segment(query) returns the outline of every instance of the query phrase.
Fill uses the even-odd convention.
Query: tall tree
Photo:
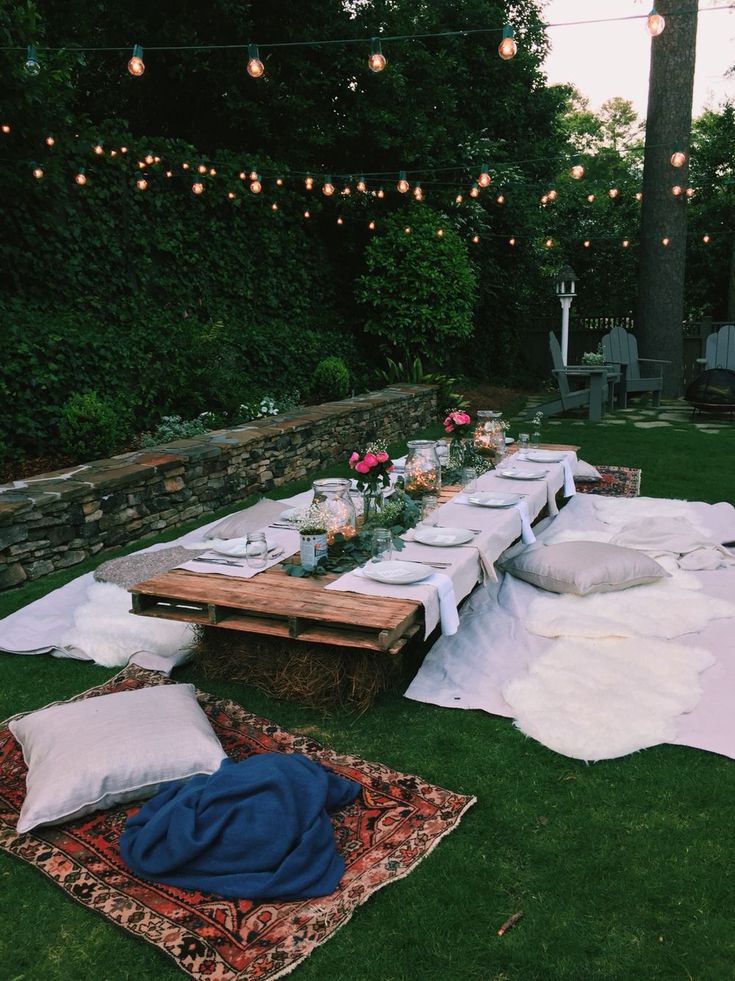
[[[652,38],[644,164],[638,299],[638,318],[643,355],[668,359],[672,364],[665,374],[665,394],[678,395],[682,384],[683,318],[687,220],[686,195],[672,195],[672,184],[686,186],[688,182],[688,163],[678,170],[671,166],[671,154],[678,146],[688,154],[691,123],[698,12],[698,0],[658,0],[657,11],[667,19],[662,35]]]

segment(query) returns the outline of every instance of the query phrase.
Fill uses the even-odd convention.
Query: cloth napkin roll
[[[436,588],[438,595],[440,620],[442,633],[450,636],[456,633],[459,625],[459,617],[456,598],[452,581],[448,575],[437,572],[415,584],[419,586],[429,585]],[[366,579],[361,568],[354,569],[352,574],[361,579]],[[371,583],[375,581],[368,579]]]
[[[521,521],[521,539],[524,544],[532,544],[537,541],[531,526],[530,518],[527,504],[524,500],[520,500],[512,506],[518,511]]]
[[[572,467],[569,458],[565,456],[561,462],[564,470],[564,496],[568,498],[576,494],[576,490]]]

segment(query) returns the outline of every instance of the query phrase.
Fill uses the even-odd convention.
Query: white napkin
[[[561,462],[564,470],[564,496],[568,498],[576,494],[574,479],[572,468],[569,458],[565,456]]]
[[[459,624],[459,617],[453,583],[449,576],[442,573],[437,572],[423,582],[434,586],[438,589],[441,627],[443,635],[451,636],[457,632]]]
[[[282,529],[269,529],[267,537],[269,551],[265,566],[259,570],[249,567],[244,556],[232,554],[228,555],[211,550],[194,559],[183,563],[175,568],[200,573],[217,574],[240,578],[250,578],[270,567],[282,562],[288,557],[298,551],[300,541],[299,532]],[[272,551],[275,545],[282,547],[283,551]]]
[[[512,506],[518,511],[521,521],[521,538],[523,543],[528,545],[536,542],[536,538],[532,529],[527,505],[525,501],[521,500],[516,503]]]

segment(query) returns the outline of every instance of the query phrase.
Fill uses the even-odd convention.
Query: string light
[[[581,179],[584,175],[585,171],[583,165],[579,164],[574,164],[570,170],[570,174],[573,178],[577,180]]]
[[[213,166],[209,171],[210,176],[216,176],[217,172],[215,168]],[[156,162],[158,162],[158,158],[156,158]]]
[[[615,187],[611,187],[608,191],[608,194],[611,199],[616,199],[619,195],[619,189]]]
[[[384,188],[380,187],[377,192],[376,195],[379,199],[383,199],[385,195]]]
[[[676,149],[672,154],[670,159],[671,165],[677,168],[683,167],[686,162],[687,158],[686,153],[680,149]]]
[[[503,36],[498,48],[499,57],[506,61],[511,59],[517,54],[517,45],[514,36],[513,28],[509,25],[503,26]]]
[[[589,239],[585,239],[587,240],[584,240],[583,244],[585,248],[589,248],[591,244],[591,243]]]
[[[383,71],[387,63],[386,59],[382,52],[381,44],[379,38],[372,38],[370,42],[370,54],[368,60],[368,66],[371,71],[375,73]]]
[[[670,243],[670,239],[669,237],[666,237],[662,238],[661,243],[664,247],[668,246]]]
[[[424,196],[422,190],[421,185],[417,183],[414,187],[413,194],[416,201],[422,201]]]
[[[622,247],[624,248],[628,248],[630,243],[628,239],[623,239],[622,242]]]
[[[639,192],[636,192],[635,197],[637,201],[641,201],[643,197],[643,193],[641,191],[637,191]]]
[[[11,128],[10,125],[6,124],[1,124],[0,129],[3,134],[7,135],[11,132]]]
[[[34,77],[38,75],[41,71],[41,66],[37,59],[37,51],[35,45],[28,45],[27,49],[26,58],[24,65],[24,70],[29,76]]]
[[[344,223],[344,221],[342,217],[338,217],[337,220],[337,225],[343,225]]]
[[[473,244],[478,244],[480,240],[480,239],[479,235],[475,234],[476,235],[473,235],[471,240]]]
[[[556,199],[557,195],[557,191],[556,190],[552,188],[548,193],[548,199],[552,201]]]
[[[332,181],[331,175],[327,175],[324,183],[322,187],[322,193],[328,197],[334,195],[334,187],[331,181]]]
[[[139,44],[135,44],[133,48],[132,55],[128,62],[128,70],[131,76],[138,77],[143,76],[145,69],[145,65],[143,59],[143,47]]]
[[[589,193],[586,198],[589,203],[593,203],[595,201],[596,197],[594,193]]]
[[[236,196],[235,192],[229,191],[227,194],[228,199],[231,200],[235,200]]]
[[[248,54],[247,71],[250,76],[254,78],[259,78],[263,76],[265,72],[265,67],[259,56],[258,48],[256,44],[249,44],[248,49]]]
[[[44,171],[39,165],[34,166],[32,171],[33,177],[39,180],[44,177]]]
[[[103,155],[104,151],[103,147],[99,144],[98,144],[93,147],[93,152],[97,155]]]
[[[192,184],[192,192],[196,195],[201,195],[204,191],[204,184],[200,182],[196,182]]]
[[[702,238],[702,241],[707,245],[710,241],[710,235],[708,234],[704,234]]]
[[[479,187],[475,182],[471,188],[469,193],[471,197],[476,198],[478,197],[480,192]]]
[[[553,239],[549,238],[545,240],[545,246],[548,248],[552,248],[554,243],[553,244]]]
[[[646,25],[649,35],[653,38],[659,36],[663,31],[665,27],[665,20],[663,16],[657,13],[654,3],[648,16]]]
[[[76,174],[74,179],[78,186],[83,186],[87,183],[87,179],[86,174],[84,168],[80,168],[80,170]]]
[[[374,231],[376,227],[376,225],[375,221],[370,221],[368,225],[369,230]]]
[[[461,193],[457,193],[455,197],[455,203],[457,204],[461,204],[463,200],[463,196]]]
[[[348,185],[344,186],[341,192],[342,196],[347,196],[351,195],[351,189]]]
[[[147,165],[152,165],[154,162],[154,156],[150,151],[145,155],[144,160]]]
[[[356,184],[356,188],[358,192],[365,193],[366,191],[366,183],[364,177],[361,175]]]
[[[515,246],[516,244],[516,238],[512,237],[509,240],[508,244],[511,246]]]
[[[136,186],[139,190],[143,191],[148,188],[148,181],[143,176],[136,181]]]
[[[444,232],[443,228],[438,228],[436,231],[436,235],[439,237],[443,237],[444,236]]]
[[[259,175],[258,174],[255,170],[251,170],[249,174],[249,178],[250,180],[254,180],[259,179]]]
[[[305,184],[306,190],[312,190],[314,182],[314,178],[309,175],[307,175],[305,179]]]
[[[271,210],[276,211],[280,210],[279,209],[277,202],[273,202],[271,205]]]
[[[676,185],[672,187],[672,194],[676,197],[680,196],[683,192],[683,188],[679,185]]]
[[[183,162],[182,165],[181,164],[183,170],[189,170],[190,168],[190,164],[187,162]]]
[[[277,177],[275,182],[277,186],[282,186],[283,184],[284,183],[282,178],[281,177]]]
[[[685,192],[687,198],[691,199],[695,194],[695,189],[691,187],[688,187]]]
[[[405,193],[409,190],[410,186],[408,181],[406,178],[406,171],[399,171],[399,179],[396,185],[397,190],[401,193]]]
[[[486,163],[482,164],[480,173],[477,179],[477,184],[482,188],[488,187],[491,182],[488,165]]]
[[[120,148],[120,152],[123,154],[127,154],[128,150],[129,149],[125,146],[123,146]]]
[[[173,176],[173,172],[171,170],[167,170],[166,172],[165,170],[165,176],[166,178],[170,178]]]
[[[505,203],[505,198],[503,194],[497,196],[496,200],[497,204],[502,205]]]
[[[160,163],[161,158],[158,156],[154,156],[154,163],[158,164],[159,163]]]
[[[197,165],[197,171],[201,174],[205,174],[207,171],[207,167],[203,164]],[[152,156],[150,159],[146,157],[146,163],[152,163]]]
[[[407,234],[411,234],[412,230],[410,226],[406,226],[404,229],[404,233]]]
[[[540,198],[540,203],[544,206],[548,203],[549,197],[548,199],[548,194],[543,194]]]
[[[251,176],[250,191],[255,194],[261,193],[262,188],[262,184],[257,173],[254,172],[254,177],[252,173]]]
[[[304,218],[306,219],[310,218],[310,212],[307,210],[305,210],[304,213]]]
[[[112,149],[108,152],[110,152],[110,156],[113,157],[117,156],[118,151],[114,149]]]

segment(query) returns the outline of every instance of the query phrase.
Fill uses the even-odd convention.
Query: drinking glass
[[[476,468],[468,467],[461,470],[461,477],[462,487],[466,493],[474,493],[477,488],[477,482],[478,474]]]
[[[530,437],[528,433],[522,433],[518,432],[517,449],[517,454],[519,459],[525,459],[527,451],[528,451],[530,442]]]
[[[248,537],[248,542],[246,548],[246,562],[249,567],[255,569],[264,569],[267,563],[268,551],[266,536],[264,532],[251,532]]]
[[[372,531],[371,548],[372,562],[378,562],[389,561],[392,557],[393,547],[392,534],[389,529],[381,528],[377,528]]]

